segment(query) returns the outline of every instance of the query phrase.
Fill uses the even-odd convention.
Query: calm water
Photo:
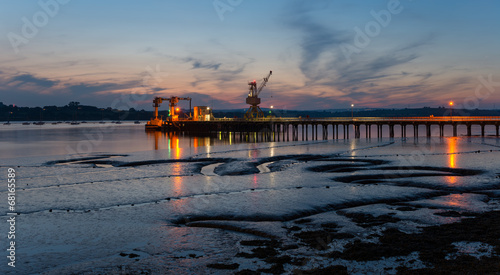
[[[248,136],[240,136],[239,133],[228,135],[217,135],[209,137],[196,137],[180,134],[169,134],[158,132],[145,132],[143,124],[134,124],[127,122],[119,125],[110,123],[103,124],[91,123],[77,125],[59,124],[55,125],[49,124],[39,126],[33,125],[24,125],[17,123],[10,125],[0,125],[0,145],[1,153],[0,158],[10,158],[32,156],[67,155],[97,153],[124,153],[165,149],[174,153],[178,159],[181,151],[190,155],[198,153],[201,147],[247,143],[255,143],[265,141],[283,141],[283,136],[266,136],[255,134]],[[495,127],[486,127],[486,135],[495,135]],[[458,128],[458,136],[466,135],[466,126]],[[452,126],[445,128],[445,136],[452,136]],[[396,138],[401,136],[401,129],[396,125],[395,130]],[[480,126],[472,128],[473,134],[478,135],[480,131]],[[412,137],[413,129],[408,126],[407,137]],[[418,133],[423,137],[426,129],[422,126]],[[342,127],[339,127],[338,138],[343,139]],[[361,138],[365,138],[365,129],[361,126]],[[299,129],[299,141],[306,140]],[[308,140],[312,140],[311,128],[308,129]],[[328,138],[333,139],[332,130],[330,126]],[[322,139],[321,127],[319,127],[318,140]],[[372,130],[372,137],[376,137],[376,129],[375,126]],[[388,137],[388,129],[384,127],[384,137]],[[350,132],[351,140],[354,132],[351,128]],[[436,125],[434,132],[440,133]]]

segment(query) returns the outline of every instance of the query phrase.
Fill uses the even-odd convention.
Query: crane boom
[[[271,70],[268,75],[266,76],[268,77],[264,77],[262,82],[256,94],[257,97],[266,85],[269,80],[270,76],[271,78],[272,72]]]

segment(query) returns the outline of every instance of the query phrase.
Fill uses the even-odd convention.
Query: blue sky
[[[264,77],[272,69],[274,74],[262,94],[262,107],[274,106],[284,109],[322,109],[358,107],[377,108],[444,106],[452,99],[457,107],[486,109],[500,106],[500,46],[498,33],[500,1],[407,0],[363,1],[270,1],[252,0],[144,1],[47,0],[35,1],[0,1],[0,102],[22,106],[66,105],[70,100],[101,107],[118,106],[150,109],[153,96],[192,96],[194,105],[209,105],[216,109],[246,108],[247,81]],[[128,103],[116,105],[117,100]]]

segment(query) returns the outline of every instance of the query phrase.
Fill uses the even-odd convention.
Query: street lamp
[[[351,114],[353,120],[353,110],[354,104],[351,104]]]
[[[452,118],[453,105],[454,105],[453,101],[451,101],[449,102],[450,110],[450,115]]]

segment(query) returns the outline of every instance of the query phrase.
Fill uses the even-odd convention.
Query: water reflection
[[[444,206],[452,208],[456,208],[464,210],[471,210],[476,207],[477,207],[477,205],[476,201],[481,199],[481,195],[473,194],[450,194],[450,195],[442,197],[443,200],[442,203]]]
[[[252,145],[250,150],[248,150],[248,158],[251,159],[256,159],[260,157],[260,151],[257,146],[253,145]]]
[[[185,192],[183,183],[182,170],[181,163],[176,162],[171,165],[171,169],[170,174],[173,176],[169,178],[172,180],[168,182],[172,185],[172,195],[176,197],[183,196]],[[175,207],[179,209],[184,207],[186,203],[186,199],[180,199],[178,200],[174,200],[173,203],[174,207]]]
[[[457,138],[448,138],[447,148],[448,158],[448,167],[451,168],[457,168],[457,142]],[[446,180],[449,185],[454,185],[458,182],[458,177],[456,176],[448,176],[447,175]]]
[[[351,141],[350,144],[350,148],[351,156],[356,156],[357,154],[356,155],[356,150],[358,142],[358,141],[359,140],[355,139]]]
[[[182,195],[184,190],[183,191],[182,177],[180,176],[174,176],[173,179],[173,189],[174,193],[176,196],[180,196]]]
[[[172,151],[178,151],[175,153],[177,158],[181,157],[180,156],[179,151],[180,147],[181,149],[179,135],[176,133],[169,133],[157,131],[147,131],[146,133],[149,140],[153,139],[154,141],[154,147],[153,145],[154,150],[157,150],[168,149],[170,153]]]
[[[448,141],[448,147],[449,161],[448,161],[450,169],[451,168],[455,168],[457,167],[456,163],[457,143],[457,138],[449,138]]]
[[[147,131],[146,134],[149,142],[154,150],[163,150],[167,149],[171,151],[180,149],[185,148],[195,148],[194,153],[197,153],[197,148],[201,147],[205,147],[209,148],[210,146],[219,145],[232,145],[236,143],[248,142],[243,140],[237,139],[235,133],[224,134],[219,132],[216,136],[191,136],[172,132],[170,133],[158,131]]]
[[[154,131],[156,132],[147,132],[148,139],[149,141],[152,137],[154,141],[154,149],[157,150],[159,149],[159,143],[161,132]]]
[[[206,147],[210,146],[210,138],[208,137],[193,137],[193,145],[195,148],[200,147]]]

